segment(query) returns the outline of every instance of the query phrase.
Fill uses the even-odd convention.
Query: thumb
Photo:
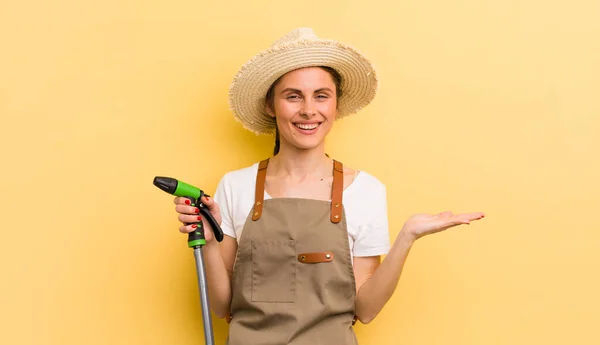
[[[213,209],[217,206],[216,202],[214,200],[210,195],[206,194],[204,194],[201,198],[201,202],[207,207],[212,210]]]

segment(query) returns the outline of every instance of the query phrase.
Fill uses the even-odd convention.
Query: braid
[[[277,125],[276,126],[275,138],[274,155],[277,155],[279,151],[280,146],[280,142],[279,133]]]

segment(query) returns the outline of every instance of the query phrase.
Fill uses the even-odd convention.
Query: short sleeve
[[[232,199],[231,188],[228,183],[228,176],[226,173],[221,179],[218,184],[213,197],[214,201],[218,204],[220,210],[220,214],[222,219],[221,227],[224,234],[234,238],[236,238],[235,230],[233,223],[233,216]]]
[[[387,197],[386,186],[375,180],[377,183],[370,186],[369,193],[363,194],[363,200],[362,207],[363,211],[358,228],[359,230],[354,242],[353,255],[359,257],[383,255],[387,254],[390,248],[390,244],[388,222]]]

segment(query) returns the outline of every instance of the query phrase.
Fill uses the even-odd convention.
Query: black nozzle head
[[[154,179],[153,184],[160,189],[170,194],[174,194],[176,190],[178,185],[178,181],[177,180],[173,178],[160,176],[156,176]]]

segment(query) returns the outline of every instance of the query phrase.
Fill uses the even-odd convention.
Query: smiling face
[[[331,73],[319,67],[309,67],[292,71],[281,77],[270,92],[268,112],[270,116],[275,117],[280,137],[281,147],[286,146],[304,150],[316,148],[324,144],[324,139],[331,129],[337,113],[337,88]]]

